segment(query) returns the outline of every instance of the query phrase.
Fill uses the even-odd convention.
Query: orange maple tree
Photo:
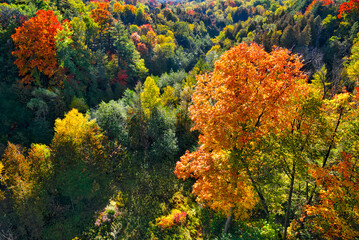
[[[216,62],[214,72],[197,77],[197,87],[192,97],[193,105],[189,108],[194,125],[192,129],[200,132],[199,141],[201,145],[197,151],[192,153],[187,152],[176,165],[175,173],[179,179],[193,177],[197,179],[193,191],[201,200],[205,200],[213,209],[221,209],[227,212],[232,208],[240,214],[247,212],[255,205],[256,201],[251,184],[246,173],[239,168],[240,159],[231,157],[231,152],[241,152],[242,158],[246,158],[247,163],[250,163],[250,155],[258,141],[265,135],[269,133],[275,133],[280,134],[283,129],[291,129],[291,123],[296,117],[300,102],[305,96],[308,91],[306,76],[300,71],[302,64],[298,56],[289,54],[289,50],[278,48],[269,53],[265,52],[264,48],[256,44],[248,45],[243,43],[224,53],[220,60]]]
[[[13,62],[16,64],[19,70],[19,75],[23,77],[21,81],[23,84],[28,85],[34,84],[39,86],[48,85],[40,81],[41,73],[51,78],[54,74],[58,66],[58,62],[56,56],[56,48],[55,37],[58,31],[62,29],[62,26],[52,10],[39,10],[36,14],[36,16],[23,23],[23,25],[16,29],[16,33],[11,36],[17,49],[11,53],[18,58]],[[56,85],[60,85],[62,83],[55,83]]]
[[[313,206],[306,206],[305,211],[308,216],[306,220],[313,231],[320,234],[326,239],[355,239],[359,237],[359,231],[357,226],[359,226],[359,208],[358,204],[359,200],[359,174],[358,161],[349,154],[343,153],[343,160],[332,166],[327,168],[313,167],[312,174],[318,185],[324,187],[320,194],[320,203]]]
[[[302,63],[297,55],[290,55],[288,50],[279,48],[274,50],[270,53],[265,52],[262,46],[255,44],[249,45],[241,44],[223,54],[220,60],[216,62],[214,73],[206,74],[197,78],[198,83],[193,97],[193,104],[190,108],[191,117],[195,124],[193,130],[201,131],[200,142],[211,149],[241,149],[247,141],[255,140],[266,134],[271,130],[279,132],[284,128],[291,128],[291,120],[296,113],[299,105],[299,100],[304,98],[308,88],[306,84],[307,78],[301,71]]]
[[[111,14],[109,11],[109,2],[105,1],[96,1],[95,3],[97,6],[97,8],[92,10],[90,16],[99,26],[101,32],[107,30],[110,25]]]
[[[224,151],[212,152],[202,145],[198,150],[192,153],[187,152],[184,156],[181,157],[181,161],[177,163],[175,173],[178,178],[186,179],[190,177],[197,178],[196,182],[193,186],[193,193],[198,196],[197,201],[201,201],[216,211],[223,210],[227,215],[230,211],[230,208],[235,208],[234,212],[237,218],[246,219],[250,216],[251,211],[254,207],[258,200],[248,179],[244,172],[238,172],[231,161],[229,153]]]

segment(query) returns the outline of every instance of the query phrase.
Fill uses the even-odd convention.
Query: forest
[[[136,0],[0,0],[0,239],[9,240],[79,240],[136,239],[169,240],[212,239],[216,240],[279,239],[359,239],[359,0],[186,0],[180,1]]]

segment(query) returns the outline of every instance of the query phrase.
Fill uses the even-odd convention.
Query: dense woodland
[[[0,239],[278,239],[359,239],[359,0],[327,0],[209,0],[201,1],[111,0],[2,0],[0,4]]]

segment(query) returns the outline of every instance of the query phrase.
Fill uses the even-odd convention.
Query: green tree
[[[288,25],[284,30],[282,36],[281,35],[280,42],[281,46],[285,47],[290,49],[294,47],[297,42],[298,38],[298,34],[300,34],[290,25]]]
[[[144,60],[140,59],[140,55],[137,50],[133,42],[131,41],[127,31],[122,23],[120,21],[115,24],[115,26],[110,29],[113,45],[115,49],[118,60],[118,67],[126,73],[129,77],[129,82],[130,86],[134,86],[135,82],[136,84],[135,79],[141,78],[140,79],[144,78],[148,71],[144,64]]]
[[[310,25],[306,25],[302,32],[300,34],[298,41],[298,45],[301,46],[306,46],[307,48],[311,42],[311,29]]]
[[[84,18],[74,17],[71,22],[63,24],[64,29],[57,34],[56,39],[56,48],[58,60],[61,67],[67,70],[66,74],[68,79],[71,83],[65,81],[64,86],[66,90],[64,91],[70,91],[69,86],[72,82],[74,80],[78,81],[79,88],[82,88],[87,85],[91,77],[89,74],[89,70],[91,67],[90,60],[91,62],[91,52],[86,44],[87,40],[86,41],[87,35],[91,35],[88,24],[86,24]],[[80,92],[72,92],[72,96],[68,97],[70,98],[74,95],[82,96]],[[71,101],[69,98],[67,102]]]
[[[115,101],[111,100],[111,101],[107,103],[103,102],[100,104],[96,111],[92,112],[92,117],[96,119],[96,121],[101,128],[106,132],[106,134],[110,140],[118,140],[120,144],[124,146],[128,146],[128,137],[127,114],[127,110],[125,105],[122,100]]]
[[[358,85],[359,81],[359,34],[358,34],[354,41],[354,43],[351,49],[351,54],[347,60],[346,64],[345,71],[349,78],[349,80],[355,83],[355,85]]]
[[[147,132],[149,137],[150,145],[149,151],[149,155],[152,161],[160,162],[169,161],[173,161],[178,153],[178,143],[177,138],[175,132],[175,116],[174,111],[168,110],[161,106],[156,106],[152,111],[151,115],[151,119],[149,120]]]

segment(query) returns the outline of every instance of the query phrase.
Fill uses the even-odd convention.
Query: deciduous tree
[[[19,70],[19,75],[23,77],[21,82],[26,85],[30,85],[34,84],[40,86],[48,87],[50,85],[48,81],[42,81],[42,74],[48,77],[52,77],[58,67],[58,64],[56,56],[56,48],[55,37],[58,31],[62,29],[61,25],[53,11],[49,10],[48,11],[40,10],[36,14],[36,16],[25,22],[24,22],[22,26],[16,29],[16,33],[11,36],[17,48],[12,54],[16,56],[17,58],[14,63],[16,64]],[[62,82],[57,82],[53,85],[60,85]]]
[[[353,12],[359,12],[359,0],[350,0],[349,2],[345,2],[340,5],[339,13],[338,18],[342,18],[345,14]]]
[[[99,26],[100,42],[100,49],[104,48],[103,47],[103,35],[108,32],[109,27],[111,23],[112,18],[111,13],[107,10],[109,10],[109,3],[105,1],[97,1],[99,2],[95,2],[97,6],[97,8],[92,10],[90,16],[98,25]]]
[[[322,3],[323,6],[327,6],[333,3],[333,0],[316,0],[312,1],[312,3],[307,7],[306,11],[310,11],[317,2]]]
[[[153,109],[160,101],[160,90],[152,77],[147,77],[145,82],[144,83],[144,89],[142,93],[140,94],[142,107],[145,114],[148,118],[150,117]]]
[[[359,200],[359,195],[357,190],[359,187],[359,170],[356,157],[353,157],[351,154],[343,153],[343,160],[330,167],[322,168],[315,167],[312,171],[312,174],[316,181],[323,189],[320,194],[320,203],[312,206],[306,206],[305,211],[308,216],[306,220],[308,225],[312,230],[326,239],[353,239],[358,238],[359,232],[357,227],[359,224],[359,209],[357,204]]]
[[[306,84],[306,77],[301,71],[302,64],[298,56],[289,54],[289,50],[281,49],[275,49],[270,53],[265,52],[263,47],[253,44],[249,46],[242,43],[223,54],[220,60],[216,62],[214,72],[197,77],[197,86],[192,98],[194,104],[190,107],[191,117],[195,124],[192,129],[200,132],[199,142],[201,146],[196,152],[192,153],[187,152],[177,164],[175,173],[177,177],[185,179],[191,177],[197,178],[194,191],[200,199],[209,202],[210,206],[219,208],[229,213],[233,207],[238,216],[254,206],[255,199],[251,191],[256,192],[263,206],[264,211],[268,213],[268,207],[262,192],[253,177],[250,165],[255,152],[257,142],[269,134],[280,134],[284,130],[291,130],[293,119],[297,118],[297,110],[308,91]],[[209,194],[204,189],[216,188]],[[212,200],[215,204],[221,198],[221,204],[215,205],[211,204]]]
[[[354,40],[354,45],[353,45],[351,50],[351,54],[349,57],[346,62],[346,66],[345,71],[348,76],[350,80],[356,83],[357,86],[359,82],[359,33],[356,38]]]
[[[44,216],[46,213],[45,203],[46,205],[45,189],[52,173],[52,165],[50,159],[50,150],[46,145],[38,144],[33,144],[25,157],[24,151],[20,146],[9,143],[2,158],[3,168],[1,175],[1,181],[7,188],[9,194],[9,198],[13,201],[16,212],[20,220],[18,228],[19,232],[25,236],[33,238],[41,238],[42,231],[44,223]]]

